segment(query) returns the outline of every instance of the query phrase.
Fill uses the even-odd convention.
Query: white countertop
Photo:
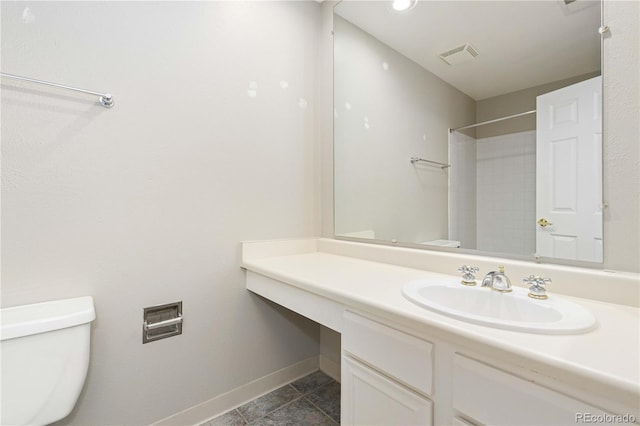
[[[366,260],[309,249],[310,245],[301,244],[282,249],[284,242],[277,242],[281,247],[271,252],[263,246],[256,251],[243,245],[243,267],[249,270],[341,304],[348,308],[366,312],[394,321],[417,333],[442,332],[483,344],[535,362],[536,369],[547,366],[550,371],[542,372],[553,375],[560,371],[575,378],[574,384],[586,380],[610,389],[626,401],[640,401],[640,310],[634,307],[567,296],[559,296],[578,303],[592,311],[598,322],[597,329],[584,334],[570,335],[545,335],[497,329],[458,320],[422,308],[404,298],[401,293],[403,285],[414,279],[453,276],[433,272]]]

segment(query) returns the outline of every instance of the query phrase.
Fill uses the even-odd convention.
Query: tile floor
[[[296,381],[273,391],[209,421],[199,426],[240,426],[244,425],[261,426],[301,426],[334,426],[340,424],[340,384],[319,370]]]

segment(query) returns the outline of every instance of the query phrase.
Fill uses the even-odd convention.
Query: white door
[[[596,77],[537,97],[536,200],[536,249],[539,256],[597,262],[602,262],[603,251],[602,242],[602,157],[601,77]]]

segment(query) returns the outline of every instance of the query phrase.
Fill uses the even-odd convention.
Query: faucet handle
[[[476,285],[475,278],[476,278],[474,274],[479,271],[479,267],[472,267],[464,265],[458,268],[459,272],[463,273],[461,284],[471,286]]]
[[[543,286],[553,281],[549,278],[544,278],[540,276],[532,275],[531,275],[528,277],[523,278],[523,281],[528,284],[540,286]]]
[[[528,276],[530,277],[524,277],[523,282],[531,285],[528,296],[537,299],[543,300],[549,298],[546,294],[546,289],[543,287],[553,281],[549,278],[545,278],[540,276],[533,275]]]

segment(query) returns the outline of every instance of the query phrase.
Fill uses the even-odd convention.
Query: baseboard
[[[318,355],[302,361],[272,373],[192,407],[153,423],[153,426],[172,426],[199,425],[215,417],[258,397],[307,375],[321,367]],[[325,371],[329,375],[333,378],[329,372]]]
[[[340,363],[338,363],[321,354],[319,356],[319,366],[320,370],[338,382],[342,381],[341,380],[341,367]]]

